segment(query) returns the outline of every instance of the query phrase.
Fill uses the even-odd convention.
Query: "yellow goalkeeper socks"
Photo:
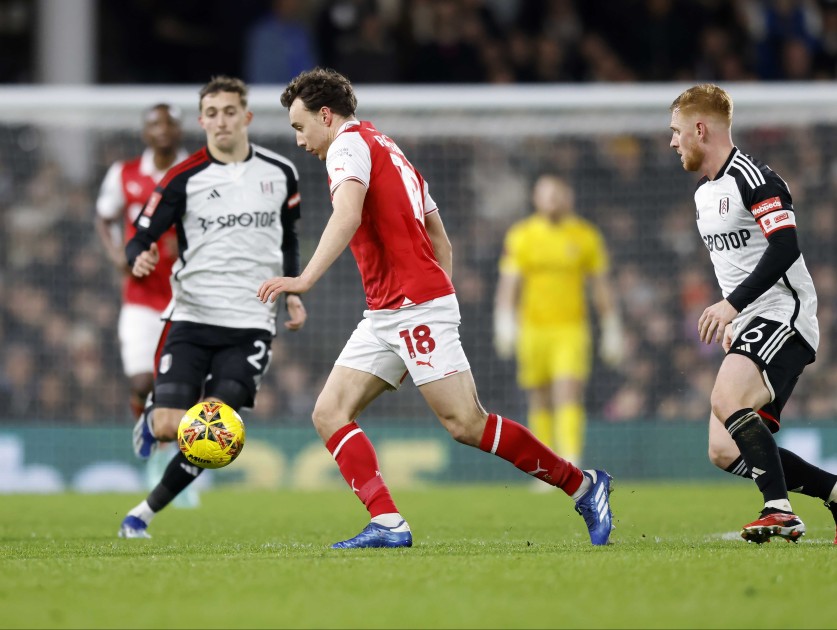
[[[529,427],[536,438],[551,449],[555,449],[555,433],[553,425],[553,418],[552,413],[548,410],[542,409],[540,410],[530,411],[528,415],[528,421]]]
[[[579,463],[583,452],[585,427],[585,413],[582,405],[578,403],[571,403],[560,406],[555,413],[555,434],[558,446],[558,454],[565,459],[577,464]]]

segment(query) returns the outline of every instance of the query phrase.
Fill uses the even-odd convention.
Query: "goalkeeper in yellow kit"
[[[495,302],[494,325],[494,343],[499,356],[505,359],[517,355],[519,385],[528,392],[529,425],[534,434],[563,457],[578,465],[583,454],[585,426],[584,391],[591,365],[591,333],[586,304],[586,288],[589,280],[592,301],[599,318],[601,334],[599,349],[602,360],[613,367],[621,361],[623,353],[621,324],[608,277],[608,256],[602,236],[595,226],[575,214],[573,189],[562,179],[554,175],[541,175],[535,183],[532,198],[535,213],[513,225],[506,235]]]

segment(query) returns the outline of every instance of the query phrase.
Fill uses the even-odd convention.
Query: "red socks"
[[[364,432],[354,421],[335,432],[327,442],[326,447],[335,459],[343,477],[364,504],[373,518],[381,514],[398,512],[389,491],[382,478],[374,448]]]
[[[573,495],[581,484],[584,475],[575,465],[561,458],[543,444],[525,427],[518,423],[495,414],[490,414],[479,446],[481,450],[494,454],[512,463],[519,469],[549,484],[560,488],[568,495]],[[362,430],[354,421],[335,432],[327,442],[326,447],[335,459],[343,477],[365,506],[373,518],[381,514],[399,512],[382,477],[374,448]]]
[[[480,449],[498,456],[512,463],[519,469],[551,485],[559,487],[568,495],[575,493],[583,479],[582,471],[568,461],[561,458],[539,441],[527,428],[512,420],[504,418],[496,414],[489,414],[484,433],[480,443]]]

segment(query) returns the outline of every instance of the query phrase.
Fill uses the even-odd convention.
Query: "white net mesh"
[[[529,212],[529,190],[536,173],[554,170],[576,187],[578,211],[601,227],[609,245],[630,355],[621,371],[595,364],[586,397],[591,427],[590,448],[622,448],[620,433],[603,430],[609,423],[662,421],[703,427],[720,349],[700,346],[694,333],[699,312],[718,298],[718,289],[693,221],[694,176],[683,172],[668,144],[669,104],[685,85],[643,87],[592,86],[551,88],[390,89],[369,87],[358,89],[359,115],[393,137],[429,183],[454,245],[454,278],[463,315],[462,336],[484,407],[524,421],[526,400],[516,387],[513,363],[497,360],[491,344],[493,297],[502,238],[509,224]],[[127,384],[122,374],[116,341],[119,283],[95,237],[92,223],[95,194],[111,162],[140,153],[139,129],[142,109],[161,101],[183,108],[187,149],[196,150],[204,141],[197,123],[197,87],[174,88],[8,89],[0,91],[0,207],[3,271],[0,286],[0,429],[39,422],[63,426],[129,426]],[[801,246],[818,287],[823,344],[817,361],[807,372],[785,414],[810,420],[834,417],[837,370],[832,366],[833,310],[837,300],[834,204],[837,183],[837,89],[830,85],[728,85],[737,105],[733,136],[741,149],[769,163],[790,184],[801,229]],[[249,423],[307,427],[315,398],[337,354],[360,317],[365,303],[355,264],[347,252],[306,299],[310,319],[304,332],[280,335],[274,344],[274,360]],[[295,147],[277,89],[253,89],[250,102],[256,115],[250,138],[292,159],[300,171],[303,208],[301,235],[303,264],[311,255],[330,211],[324,166]],[[383,397],[363,415],[400,427],[432,427],[436,421],[412,385]]]

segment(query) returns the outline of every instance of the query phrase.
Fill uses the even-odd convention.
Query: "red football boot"
[[[755,521],[744,526],[740,533],[741,537],[748,542],[754,542],[758,544],[769,542],[771,537],[778,536],[790,542],[797,542],[805,533],[806,529],[804,524],[795,514],[784,512],[771,512],[766,514],[763,512],[761,517]]]

